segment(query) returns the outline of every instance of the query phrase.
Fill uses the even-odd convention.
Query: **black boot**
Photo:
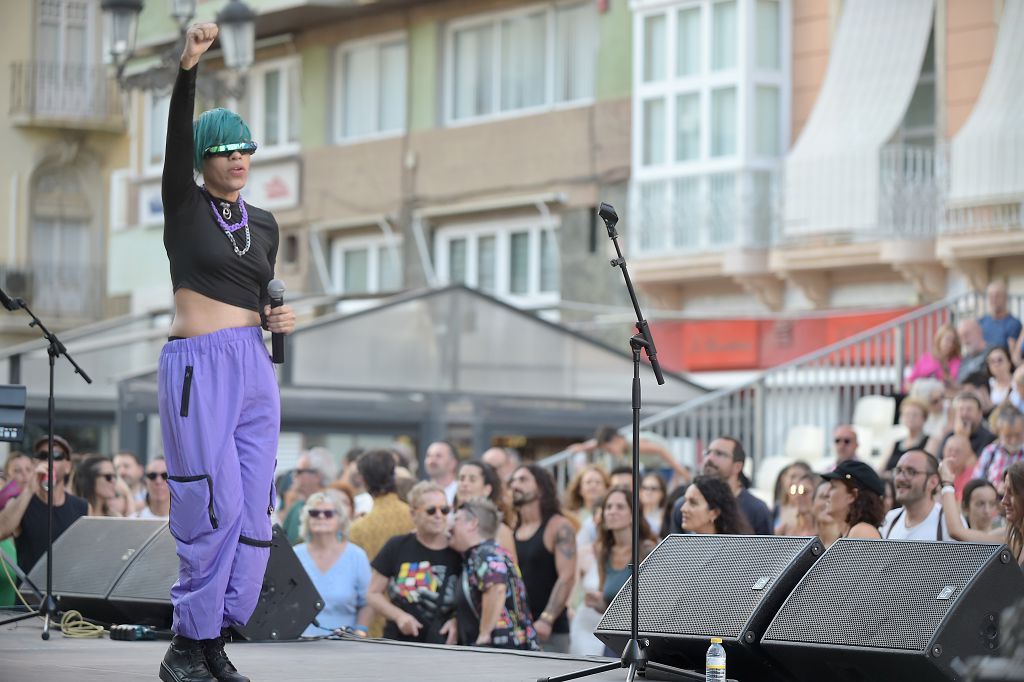
[[[225,641],[223,636],[209,640],[203,640],[203,652],[209,669],[218,682],[250,682],[249,678],[240,674],[228,658],[225,651]]]
[[[214,682],[216,678],[211,673],[204,656],[202,641],[175,635],[160,666],[159,677],[165,682]]]

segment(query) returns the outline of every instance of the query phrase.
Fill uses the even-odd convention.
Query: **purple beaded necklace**
[[[241,219],[237,224],[233,225],[227,223],[218,210],[211,197],[209,204],[217,221],[225,235],[231,243],[235,253],[240,257],[244,256],[249,250],[251,245],[251,235],[249,226],[248,215],[245,204],[240,195],[238,201],[241,214]],[[234,238],[233,232],[245,228],[245,245],[244,249],[240,249]],[[230,218],[230,209],[226,207],[225,212]],[[212,196],[203,184],[203,190],[206,191],[208,196]]]

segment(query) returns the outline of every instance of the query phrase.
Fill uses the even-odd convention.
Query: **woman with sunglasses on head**
[[[122,516],[113,512],[110,506],[117,494],[115,482],[117,478],[111,458],[95,455],[90,455],[79,464],[76,470],[74,482],[75,494],[89,502],[89,516]]]
[[[168,476],[166,462],[163,457],[156,457],[147,463],[143,477],[146,491],[144,506],[136,514],[136,518],[168,520],[170,510],[170,491],[168,485]]]
[[[179,579],[171,589],[174,637],[159,670],[164,682],[188,680],[244,680],[225,655],[221,628],[246,624],[257,603],[270,550],[273,473],[280,425],[280,394],[261,328],[286,335],[294,329],[294,314],[287,305],[271,309],[266,285],[273,278],[279,239],[277,223],[269,212],[247,204],[241,197],[256,146],[242,117],[223,108],[206,111],[193,123],[197,63],[219,34],[216,24],[206,23],[189,27],[177,77],[171,94],[161,191],[164,215],[164,244],[169,259],[175,311],[169,339],[161,355],[158,374],[161,425],[171,495],[170,530],[176,541],[180,565]],[[195,172],[202,174],[202,188],[195,183]]]
[[[317,616],[318,625],[310,624],[305,631],[304,636],[325,635],[336,629],[349,629],[365,637],[373,614],[366,598],[370,580],[370,563],[364,551],[347,539],[351,521],[340,491],[330,489],[312,494],[306,501],[301,513],[300,534],[304,542],[294,547],[295,553],[324,601],[324,609]]]

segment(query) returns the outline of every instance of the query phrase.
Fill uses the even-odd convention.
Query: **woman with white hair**
[[[307,636],[321,635],[337,629],[351,628],[357,635],[366,636],[373,611],[367,604],[367,591],[370,580],[370,566],[365,551],[347,540],[351,522],[343,499],[337,491],[328,490],[312,494],[307,500],[301,514],[301,536],[304,542],[293,549],[324,601],[324,608],[317,617],[320,628],[311,624],[303,634]]]

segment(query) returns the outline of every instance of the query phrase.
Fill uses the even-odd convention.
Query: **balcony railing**
[[[745,170],[691,175],[649,180],[635,180],[631,186],[630,251],[639,256],[654,256],[768,247],[778,213],[777,204],[779,193],[777,172],[764,170]]]
[[[115,81],[109,77],[105,67],[58,62],[29,61],[11,63],[10,115],[20,124],[92,129],[120,129],[124,124],[121,98]]]
[[[104,269],[94,266],[48,264],[43,266],[35,265],[28,268],[0,266],[0,284],[10,296],[22,298],[36,314],[43,318],[47,317],[80,320],[94,320],[103,316],[103,301],[105,293]]]

